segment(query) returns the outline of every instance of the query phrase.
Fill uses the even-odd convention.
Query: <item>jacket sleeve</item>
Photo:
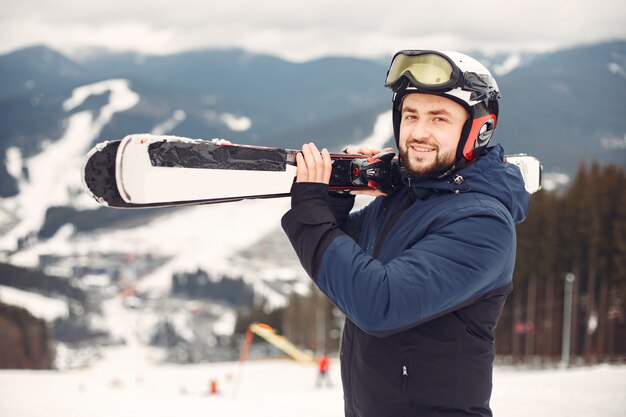
[[[335,211],[331,207],[327,184],[318,183],[295,183],[292,188],[291,195],[291,210],[284,215],[281,221],[282,225],[304,268],[311,278],[317,276],[322,256],[332,241],[339,236],[345,235],[340,228],[340,223],[337,218],[343,221],[347,220],[349,209],[344,206],[347,201],[333,200]]]
[[[351,213],[355,200],[355,196],[347,194],[340,194],[332,192],[328,194],[329,206],[334,215],[341,230],[353,239],[358,242],[360,237],[362,219],[364,215],[365,209]]]
[[[355,198],[354,195],[346,194],[341,194],[333,192],[328,194],[328,201],[329,207],[333,213],[337,221],[337,223],[340,227],[347,223],[350,212],[354,205]],[[294,184],[294,188],[297,188],[304,184]],[[299,204],[297,200],[298,196],[296,196],[296,201],[292,200],[296,205]]]
[[[489,207],[463,207],[441,216],[431,225],[429,234],[405,249],[395,258],[385,264],[365,253],[356,242],[341,231],[330,220],[324,223],[316,222],[316,218],[325,218],[322,213],[331,211],[324,207],[322,196],[314,197],[310,195],[310,199],[300,203],[283,217],[283,226],[304,266],[319,288],[360,328],[373,335],[384,336],[401,331],[459,308],[500,288],[509,286],[514,261],[515,247],[514,228],[509,215]]]

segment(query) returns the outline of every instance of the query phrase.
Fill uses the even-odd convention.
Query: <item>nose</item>
[[[410,130],[410,138],[416,140],[422,140],[430,137],[430,131],[427,124],[423,117],[415,120]]]

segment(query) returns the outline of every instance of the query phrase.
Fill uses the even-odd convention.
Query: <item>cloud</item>
[[[137,50],[149,53],[169,53],[182,50],[212,47],[241,47],[252,51],[272,53],[294,60],[303,60],[330,54],[372,57],[388,55],[397,49],[423,47],[449,49],[495,51],[545,50],[582,43],[626,37],[626,4],[612,0],[597,0],[593,2],[574,0],[570,2],[529,0],[522,2],[499,2],[490,4],[459,2],[432,3],[416,0],[363,2],[358,0],[299,2],[284,0],[269,0],[254,2],[248,0],[206,1],[179,0],[175,3],[163,0],[145,1],[110,0],[98,3],[75,0],[23,0],[4,5],[0,15],[0,53],[30,44],[44,43],[67,51],[89,45],[107,47],[116,50]]]

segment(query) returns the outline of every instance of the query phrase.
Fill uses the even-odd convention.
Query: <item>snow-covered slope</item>
[[[51,322],[58,318],[62,318],[67,317],[69,313],[67,302],[57,299],[10,287],[0,285],[0,302],[11,305],[17,306],[26,309],[34,316],[45,320]]]
[[[148,323],[155,318],[140,310],[124,308],[122,296],[115,296],[104,303],[105,319],[103,325],[126,344],[106,347],[90,355],[100,358],[79,369],[56,371],[0,370],[0,415],[40,417],[53,415],[66,417],[128,415],[154,417],[181,415],[189,417],[212,415],[217,416],[328,417],[343,416],[343,399],[338,358],[331,360],[330,375],[332,387],[316,388],[317,367],[283,359],[256,360],[244,363],[230,362],[190,365],[166,365],[159,363],[163,353],[147,346],[141,341]],[[626,366],[602,366],[580,368],[534,370],[496,367],[494,371],[494,387],[491,405],[496,416],[503,417],[547,416],[554,417],[620,417],[626,405]],[[211,383],[216,383],[218,394],[210,394]]]
[[[47,145],[44,150],[37,155],[24,161],[19,161],[19,153],[13,149],[9,152],[13,174],[20,174],[22,165],[28,169],[28,178],[18,178],[19,193],[16,197],[2,201],[1,205],[3,210],[12,213],[19,220],[18,224],[0,238],[0,250],[16,250],[18,240],[38,232],[43,224],[47,208],[53,206],[74,206],[93,209],[97,205],[81,192],[81,177],[80,171],[87,151],[90,145],[116,112],[121,112],[131,108],[139,102],[140,97],[131,90],[127,80],[113,79],[79,87],[74,90],[71,97],[64,102],[63,107],[68,113],[78,107],[90,96],[110,92],[108,103],[101,108],[99,114],[95,118],[91,111],[80,111],[70,115],[67,120],[67,127],[62,138]]]
[[[168,290],[173,272],[202,269],[218,274],[226,269],[232,274],[247,276],[246,266],[234,264],[229,258],[259,241],[262,237],[279,229],[280,218],[289,208],[288,198],[267,200],[247,201],[215,205],[199,206],[176,210],[163,210],[164,214],[154,218],[149,223],[121,229],[101,229],[92,233],[75,233],[71,226],[62,227],[52,239],[35,243],[10,255],[9,262],[28,267],[37,267],[41,255],[63,255],[117,252],[153,254],[170,259],[167,263],[143,279],[139,286],[142,290]],[[97,206],[82,192],[75,194],[79,186],[80,170],[87,148],[115,113],[133,107],[139,100],[139,96],[131,90],[127,80],[110,80],[77,88],[64,104],[66,110],[71,111],[81,105],[88,97],[110,91],[109,100],[95,119],[88,110],[69,115],[67,130],[63,137],[35,157],[22,161],[16,152],[10,152],[12,172],[18,173],[20,164],[28,167],[30,178],[20,180],[20,194],[15,198],[0,204],[5,210],[20,219],[17,225],[0,238],[0,250],[16,250],[18,239],[37,233],[43,222],[47,207],[54,205],[69,205],[89,209]],[[390,116],[385,112],[378,118],[373,131],[363,142],[373,147],[382,147],[392,135]],[[293,279],[304,274],[292,272],[278,274]],[[172,117],[178,121],[184,120],[184,115],[177,113]],[[159,124],[154,130],[162,130],[167,128]],[[263,271],[256,269],[254,275],[263,275]],[[290,248],[286,247],[284,253],[290,253]],[[280,253],[269,256],[281,257]]]
[[[106,362],[113,358],[124,359],[125,352],[118,352],[118,356],[106,356],[100,366],[69,372],[39,371],[0,371],[0,415],[40,417],[49,416],[78,417],[88,415],[94,417],[127,416],[166,417],[181,415],[188,417],[213,416],[244,417],[255,416],[288,417],[343,417],[343,403],[338,360],[331,360],[330,378],[334,385],[330,388],[315,388],[316,368],[283,359],[248,362],[242,366],[236,363],[227,363],[181,366],[160,366],[138,363],[131,357],[126,357],[132,368],[109,367]],[[621,417],[626,406],[626,366],[598,366],[568,370],[521,370],[496,368],[494,375],[494,391],[491,404],[495,416],[502,417],[548,416],[553,417]],[[211,396],[208,389],[212,380],[216,382],[219,393]]]
[[[102,228],[92,232],[78,233],[70,223],[62,226],[52,238],[40,240],[36,236],[44,221],[47,209],[52,206],[70,206],[87,211],[98,207],[81,188],[80,172],[87,150],[116,112],[122,112],[133,107],[140,99],[127,80],[115,79],[76,88],[63,105],[68,112],[67,129],[62,138],[46,147],[39,155],[23,160],[17,148],[8,152],[10,173],[19,178],[20,192],[17,197],[0,202],[0,224],[4,219],[8,232],[0,236],[0,252],[4,251],[5,261],[22,267],[42,268],[41,260],[45,258],[64,258],[63,264],[46,266],[46,271],[67,271],[61,275],[73,276],[73,269],[91,265],[94,274],[101,274],[94,260],[112,254],[109,267],[124,261],[119,256],[138,257],[152,256],[159,260],[141,271],[125,269],[121,274],[125,281],[122,285],[131,285],[139,293],[157,297],[169,297],[173,273],[203,270],[213,277],[225,275],[243,278],[273,308],[285,306],[291,293],[307,294],[309,286],[307,278],[287,240],[280,229],[280,218],[289,208],[289,198],[250,201],[193,207],[182,209],[164,209],[144,221],[139,221],[116,228]],[[370,147],[382,147],[392,135],[389,113],[380,115],[371,134],[364,140]],[[155,126],[153,131],[165,133],[176,124],[185,120],[185,112],[177,111],[171,118]],[[232,333],[234,318],[232,310],[218,314],[230,319],[213,325],[216,333]],[[82,111],[81,106],[92,96],[106,97],[106,101],[98,112]],[[118,329],[104,324],[114,337],[127,339]],[[145,329],[154,328],[156,321],[137,323]],[[105,293],[110,294],[120,289],[111,282]],[[18,248],[18,240],[28,238],[28,244]],[[110,324],[106,316],[111,310],[105,307],[103,321]],[[244,128],[244,119],[231,121]],[[30,176],[22,177],[23,167],[27,168]],[[183,334],[186,326],[174,322]],[[143,313],[154,312],[148,306]]]

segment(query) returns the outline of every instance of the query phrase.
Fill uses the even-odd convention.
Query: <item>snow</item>
[[[506,58],[503,63],[494,67],[494,73],[499,76],[502,76],[512,71],[521,65],[522,61],[522,56],[518,53],[513,53]]]
[[[92,288],[105,288],[111,285],[111,279],[108,275],[104,274],[88,274],[82,277],[80,281],[81,285],[87,288],[91,287]]]
[[[623,416],[626,408],[626,366],[599,365],[565,370],[523,370],[511,368],[496,368],[494,374],[494,384],[492,404],[494,415],[514,417],[531,416],[568,417],[572,416],[599,417]]]
[[[13,146],[6,149],[5,160],[7,172],[16,179],[19,179],[22,175],[22,171],[23,163],[21,151],[18,147]]]
[[[565,174],[556,172],[550,172],[548,173],[543,173],[542,178],[542,189],[548,191],[552,191],[560,187],[562,187],[568,184],[570,180],[569,176]]]
[[[72,361],[84,364],[79,368],[58,371],[0,370],[0,415],[37,417],[58,416],[67,417],[129,415],[164,417],[183,414],[187,417],[214,416],[244,417],[253,416],[292,417],[343,416],[343,400],[339,363],[336,357],[331,359],[330,376],[333,387],[315,388],[317,372],[315,365],[305,365],[286,359],[262,359],[243,363],[231,362],[184,365],[162,364],[162,351],[146,346],[141,338],[147,322],[155,323],[156,315],[124,307],[124,297],[116,296],[104,302],[104,326],[125,344],[103,348],[100,352],[82,351]],[[626,406],[626,365],[600,365],[581,368],[536,370],[510,367],[496,367],[494,371],[494,386],[491,404],[495,417],[545,416],[556,417],[621,417]],[[72,363],[71,353],[61,344],[58,349],[63,362]],[[217,384],[218,394],[210,394],[209,388],[212,381]]]
[[[248,131],[252,126],[252,121],[249,117],[243,116],[238,116],[231,113],[224,113],[220,114],[212,110],[208,110],[204,113],[204,117],[211,123],[221,123],[226,125],[231,130],[237,132]],[[207,104],[212,105],[217,102],[217,97],[208,95],[203,98],[203,101]]]
[[[163,135],[168,133],[172,131],[182,122],[186,119],[187,115],[183,110],[178,109],[173,112],[171,117],[165,121],[159,124],[152,129],[151,134],[158,135]]]
[[[222,122],[226,124],[228,128],[234,131],[239,132],[245,131],[249,130],[252,126],[252,122],[249,118],[244,116],[238,117],[232,114],[228,113],[224,113],[221,117]]]
[[[599,139],[601,146],[605,149],[611,151],[613,150],[620,151],[626,150],[626,134],[624,134],[623,137],[620,137],[613,135],[604,136]]]
[[[77,242],[73,238],[75,227],[69,223],[61,227],[50,239],[40,242],[31,248],[18,252],[12,256],[10,260],[12,264],[25,267],[37,267],[40,259],[40,255],[46,254],[69,255],[77,250]]]
[[[0,285],[0,301],[5,304],[21,307],[29,311],[34,316],[45,320],[51,322],[58,318],[66,317],[69,315],[68,304],[64,301],[57,299],[10,287]]]
[[[214,324],[213,329],[214,334],[218,335],[229,336],[233,334],[235,327],[237,316],[235,312],[231,310],[221,310],[218,321]]]
[[[238,271],[228,260],[229,256],[253,244],[259,239],[279,226],[281,217],[289,208],[289,200],[285,198],[266,200],[253,200],[206,206],[196,206],[181,210],[172,211],[143,226],[128,229],[108,230],[101,230],[92,234],[75,236],[72,241],[86,252],[105,252],[119,251],[131,253],[149,253],[172,257],[168,262],[155,271],[143,278],[136,288],[141,291],[155,291],[160,293],[169,291],[173,273],[194,271],[200,268],[210,273],[218,274],[227,270],[232,275],[238,275],[245,271]]]
[[[133,415],[154,417],[180,415],[190,417],[211,415],[215,416],[330,417],[343,416],[343,403],[338,361],[331,359],[330,378],[334,385],[330,388],[315,388],[316,367],[287,360],[267,360],[251,361],[243,364],[225,363],[180,366],[151,364],[147,362],[138,362],[123,349],[117,348],[95,366],[79,370],[62,372],[50,371],[0,371],[0,414],[6,416],[18,416],[108,417],[116,415]],[[540,416],[561,417],[583,416],[588,417],[621,417],[626,406],[626,366],[597,366],[587,368],[564,370],[523,370],[496,368],[494,375],[494,391],[491,404],[496,417]],[[217,383],[218,395],[209,395],[209,385],[212,380]],[[37,401],[31,401],[35,392]]]
[[[88,97],[110,91],[109,102],[101,108],[96,120],[90,111],[77,112],[68,117],[66,131],[61,138],[45,147],[44,151],[22,162],[28,169],[30,179],[18,181],[20,193],[15,197],[1,203],[20,215],[21,222],[0,238],[0,250],[14,250],[19,239],[38,231],[43,224],[47,208],[53,206],[79,205],[84,208],[94,208],[98,205],[84,193],[80,193],[85,199],[72,199],[70,191],[82,189],[80,173],[86,153],[90,145],[115,113],[127,110],[139,102],[139,96],[131,90],[127,80],[113,79],[79,87],[73,90],[72,96],[63,103],[63,108],[69,112],[81,105]],[[17,156],[10,156],[13,165],[17,166]]]
[[[64,110],[69,112],[84,103],[85,100],[92,95],[99,95],[104,93],[110,91],[109,103],[102,108],[101,114],[97,120],[104,124],[108,123],[115,112],[127,110],[135,106],[139,101],[140,97],[130,89],[128,80],[122,79],[112,79],[79,87],[73,90],[72,96],[63,103]]]
[[[378,116],[375,122],[373,131],[371,135],[363,140],[359,145],[348,145],[351,146],[364,146],[375,149],[382,149],[389,140],[393,138],[392,111],[387,111]]]
[[[625,71],[623,66],[615,62],[608,63],[608,67],[609,71],[613,74],[619,75],[623,78],[626,78],[626,71]]]
[[[13,216],[9,214],[6,210],[0,207],[0,231],[2,231],[6,226],[7,230],[10,226],[12,222],[13,218]],[[3,258],[0,254],[0,259],[4,259]]]

